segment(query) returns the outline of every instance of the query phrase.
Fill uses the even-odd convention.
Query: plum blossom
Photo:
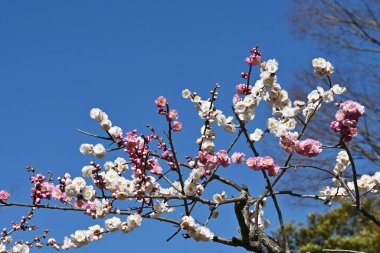
[[[159,96],[155,101],[156,106],[159,108],[165,107],[167,104],[167,99],[163,96]]]
[[[351,100],[349,100],[337,105],[341,108],[337,112],[335,116],[335,121],[332,121],[330,125],[331,129],[336,132],[340,132],[342,139],[347,142],[357,135],[358,131],[356,127],[358,123],[360,117],[364,114],[365,110],[364,106],[363,106],[358,103]]]
[[[295,150],[298,154],[310,157],[313,157],[319,155],[322,151],[322,145],[319,141],[311,139],[307,139],[303,141],[298,141],[295,146]]]
[[[10,196],[10,195],[9,191],[3,190],[1,190],[0,193],[0,200],[7,200]]]

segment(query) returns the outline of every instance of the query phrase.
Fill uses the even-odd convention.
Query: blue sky
[[[318,45],[308,40],[299,41],[293,37],[287,20],[292,1],[266,1],[86,1],[0,1],[0,105],[2,109],[0,156],[1,169],[0,188],[12,190],[12,199],[16,201],[29,201],[29,183],[25,169],[29,164],[42,172],[53,171],[56,177],[68,171],[74,176],[80,175],[80,168],[92,159],[80,154],[78,148],[81,143],[97,141],[74,131],[79,128],[92,132],[101,133],[97,123],[91,120],[88,115],[91,107],[99,107],[108,113],[112,121],[126,131],[138,129],[144,132],[146,123],[161,127],[153,102],[158,95],[165,95],[173,107],[179,111],[185,130],[176,136],[178,149],[184,156],[195,152],[194,140],[198,137],[201,124],[193,105],[181,98],[181,91],[186,88],[205,96],[217,81],[221,86],[220,107],[228,110],[235,87],[241,80],[239,73],[248,69],[243,60],[250,48],[257,44],[261,46],[264,59],[276,58],[280,62],[279,81],[284,88],[294,85],[293,73],[303,68],[311,70],[311,59],[319,56]],[[196,250],[215,252],[244,252],[240,249],[229,248],[213,243],[197,243],[192,240],[183,240],[180,235],[169,243],[164,242],[175,230],[170,225],[147,221],[138,231],[127,235],[114,234],[75,252],[102,252],[106,250],[118,252],[137,250],[145,251],[161,249],[169,253],[178,251],[189,252]],[[60,239],[74,231],[102,221],[94,221],[82,215],[56,211],[39,211],[34,222],[44,227],[50,228],[51,236]],[[262,192],[263,187],[261,178],[239,166],[231,176]],[[215,225],[221,235],[236,235],[236,222],[227,208]],[[302,220],[310,210],[286,205],[287,200],[281,200],[286,220]],[[17,219],[25,210],[8,208],[0,210],[0,227],[8,226],[11,219]],[[278,225],[275,214],[268,208],[268,217],[272,222],[272,230]],[[232,136],[228,136],[219,142],[228,143]],[[123,156],[122,152],[108,157]],[[259,119],[257,124],[263,124],[263,119]]]

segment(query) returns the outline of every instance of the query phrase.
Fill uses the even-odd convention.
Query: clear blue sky
[[[291,1],[268,1],[33,1],[0,1],[0,107],[2,112],[0,152],[1,175],[0,188],[12,189],[12,200],[29,201],[29,187],[25,166],[30,165],[45,173],[51,169],[56,177],[67,171],[74,175],[80,175],[80,168],[92,159],[80,154],[78,148],[81,143],[97,141],[75,132],[76,128],[101,133],[97,123],[89,119],[88,112],[93,107],[99,107],[108,113],[112,121],[127,131],[135,128],[144,131],[145,124],[160,125],[153,102],[158,95],[166,95],[173,107],[178,108],[185,130],[176,137],[182,156],[195,153],[194,139],[198,137],[201,123],[192,105],[181,98],[181,91],[186,87],[206,97],[215,82],[221,83],[221,99],[223,108],[229,108],[235,85],[241,81],[239,73],[247,69],[243,59],[254,45],[260,44],[264,59],[275,58],[280,62],[279,81],[285,89],[294,82],[293,73],[302,68],[311,68],[311,58],[319,56],[317,46],[310,41],[296,41],[287,22]],[[197,243],[192,240],[183,240],[180,235],[169,243],[164,240],[176,230],[169,225],[156,222],[145,222],[141,228],[130,234],[113,234],[75,252],[118,252],[158,250],[168,252],[243,252],[243,250],[225,247],[214,243]],[[60,239],[78,229],[85,229],[89,225],[102,222],[77,214],[55,211],[39,211],[34,222],[51,230],[51,236]],[[215,225],[222,235],[237,235],[235,222],[230,209],[226,209]],[[234,178],[262,191],[261,178],[241,168],[236,168]],[[22,209],[0,209],[0,227],[8,226],[11,219],[19,220]],[[284,210],[286,220],[302,220],[310,209],[299,210],[293,206],[287,206]],[[267,213],[273,224],[271,230],[277,226],[276,215],[268,209]],[[121,152],[108,157],[123,156]],[[52,252],[45,249],[40,252]]]

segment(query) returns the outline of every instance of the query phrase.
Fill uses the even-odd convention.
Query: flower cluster
[[[261,53],[258,49],[258,47],[251,49],[251,55],[245,58],[245,62],[249,65],[257,65],[261,63]]]
[[[268,219],[264,218],[264,206],[265,208],[267,201],[265,197],[260,203],[259,207],[256,206],[255,210],[250,210],[250,214],[252,226],[254,229],[256,222],[256,216],[257,218],[257,223],[259,228],[263,230],[270,226],[270,222]]]
[[[343,172],[350,166],[350,162],[349,157],[346,151],[343,150],[339,152],[336,159],[337,162],[333,170],[334,172],[334,173],[338,174]]]
[[[295,152],[301,155],[309,157],[313,157],[319,155],[322,151],[322,145],[319,141],[312,139],[308,139],[301,141],[298,140],[298,134],[296,133],[292,133],[290,134],[281,136],[280,141],[280,145],[283,149],[289,153],[291,153]]]
[[[107,114],[98,108],[92,108],[90,112],[90,117],[93,119],[97,120],[100,124],[100,125],[104,130],[108,131],[112,127],[112,123],[109,119]]]
[[[347,142],[357,135],[358,131],[356,127],[358,123],[360,117],[364,114],[365,110],[364,106],[363,106],[356,102],[349,100],[342,103],[336,105],[340,107],[335,116],[335,121],[331,122],[330,126],[332,130],[336,132],[340,132],[342,139]]]
[[[36,174],[30,177],[30,182],[34,184],[34,185],[31,190],[31,199],[32,197],[34,203],[36,204],[40,204],[42,199],[46,199],[50,200],[51,198],[53,189],[55,189],[56,191],[54,184],[45,181],[46,177],[40,174]]]
[[[100,159],[106,156],[106,150],[103,145],[99,143],[99,144],[94,145],[92,144],[81,144],[80,148],[80,152],[83,154],[94,156]]]
[[[78,230],[73,233],[75,234],[71,234],[70,237],[65,237],[63,242],[62,249],[66,250],[72,248],[78,248],[83,246],[91,242],[98,240],[102,238],[105,232],[104,228],[103,228],[98,225],[94,225],[89,227],[88,230]]]
[[[18,243],[16,244],[11,248],[10,252],[13,253],[29,253],[30,249],[31,248],[27,245],[22,243]],[[2,251],[0,251],[1,252],[6,251],[4,250]],[[0,248],[1,250],[1,245]]]
[[[198,181],[202,179],[205,172],[204,168],[200,168],[196,169],[193,169],[189,175],[189,177],[185,180],[184,185],[184,193],[189,196],[202,195],[204,189],[202,185],[202,184]]]
[[[204,242],[212,240],[214,238],[214,234],[206,227],[195,223],[194,219],[190,216],[182,216],[182,221],[180,225],[183,230],[187,230],[188,235],[194,239],[196,241],[202,241]]]
[[[128,216],[127,221],[123,222],[117,217],[113,217],[105,221],[105,227],[107,231],[112,232],[121,231],[124,233],[128,233],[132,231],[141,225],[142,221],[142,219],[141,215],[137,214],[133,214]]]
[[[158,110],[158,114],[163,115],[165,115],[166,119],[170,122],[171,127],[173,131],[177,132],[182,130],[182,123],[178,121],[175,121],[178,119],[179,115],[177,111],[177,110],[174,109],[170,110],[168,105],[167,100],[164,96],[159,96],[155,101],[155,105],[157,106]]]
[[[321,78],[325,77],[324,76],[332,74],[334,72],[334,68],[330,62],[325,60],[324,58],[316,58],[312,60],[312,65],[314,69],[314,73]]]
[[[246,165],[250,168],[254,170],[267,170],[269,175],[271,176],[275,176],[278,172],[279,168],[279,166],[275,164],[273,158],[269,156],[264,156],[266,157],[249,157],[246,162]]]

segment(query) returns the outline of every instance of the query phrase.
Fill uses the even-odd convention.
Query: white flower
[[[186,181],[184,187],[185,194],[189,196],[195,196],[197,193],[197,184],[190,181]]]
[[[210,140],[206,140],[208,139],[204,140],[203,139],[202,145],[201,147],[203,148],[201,149],[209,152],[213,152],[215,147],[215,144]]]
[[[324,76],[332,74],[334,72],[334,68],[331,63],[327,61],[323,58],[316,58],[312,60],[312,64],[314,68],[314,73],[320,77],[321,78],[325,77]]]
[[[121,136],[122,134],[122,129],[120,127],[116,126],[112,126],[108,131],[111,136],[115,138],[118,136]]]
[[[92,155],[93,153],[93,149],[95,147],[91,144],[81,144],[80,148],[80,152],[83,154]]]
[[[82,171],[82,176],[86,178],[90,178],[92,176],[92,172],[94,167],[92,166],[84,166],[81,171]]]
[[[98,108],[92,108],[90,112],[90,116],[92,119],[96,119],[96,120],[100,121],[100,115],[102,111]]]
[[[114,170],[108,170],[105,174],[105,176],[104,177],[107,184],[114,184],[119,177],[118,173]]]
[[[116,168],[115,169],[116,171],[120,173],[123,172],[127,171],[129,168],[129,167],[126,160],[124,158],[118,157],[114,162]]]
[[[201,101],[201,97],[197,95],[193,97],[195,98],[192,99],[192,101],[197,103]]]
[[[113,162],[109,161],[107,161],[103,166],[106,171],[113,169],[115,166],[115,164]]]
[[[214,202],[219,203],[220,203],[226,198],[226,194],[227,193],[223,192],[219,194],[214,194],[213,197]]]
[[[347,164],[351,161],[349,161],[349,157],[346,151],[342,150],[344,151],[341,151],[339,152],[337,157],[336,160],[338,163],[343,164]]]
[[[183,216],[182,219],[182,221],[180,225],[183,230],[187,230],[195,225],[195,222],[193,217],[189,216]]]
[[[263,131],[260,129],[256,128],[254,132],[255,133],[250,134],[249,137],[251,141],[257,141],[261,140],[264,136],[264,131]]]
[[[112,122],[108,119],[104,120],[103,119],[100,123],[100,124],[102,128],[103,129],[107,131],[110,130],[111,126],[112,128]]]
[[[121,222],[120,218],[116,217],[112,217],[112,218],[106,220],[105,223],[105,228],[110,232],[115,232],[119,230],[120,228]]]
[[[315,68],[319,68],[323,69],[327,67],[327,61],[323,58],[314,58],[312,61],[312,66]]]
[[[332,90],[327,90],[329,91],[325,91],[323,94],[323,101],[327,102],[328,103],[333,101],[334,99],[334,94]]]
[[[278,121],[274,118],[268,118],[267,123],[267,127],[270,129],[272,129],[277,125]]]
[[[345,92],[346,92],[346,88],[345,87],[341,87],[339,84],[335,84],[335,86],[334,84],[332,88],[331,88],[334,93],[335,94],[339,95]]]
[[[24,244],[16,244],[16,245],[12,247],[10,252],[13,253],[28,253],[29,251],[29,246],[28,246]]]
[[[255,106],[259,103],[258,102],[254,96],[252,95],[249,95],[245,96],[243,100],[243,104],[247,107]]]
[[[186,99],[190,97],[191,93],[189,89],[186,89],[182,91],[182,97]]]
[[[129,225],[130,226],[135,228],[136,227],[140,226],[142,222],[142,219],[141,215],[137,214],[133,214],[129,216],[128,215],[127,222]]]
[[[93,149],[94,154],[96,157],[101,159],[102,158],[106,155],[106,151],[103,145],[101,144],[96,144]]]
[[[82,195],[84,199],[88,201],[93,199],[95,191],[94,190],[92,185],[88,186],[85,186],[82,191]]]
[[[76,185],[72,184],[68,184],[70,185],[66,185],[65,189],[65,193],[69,196],[71,197],[75,197],[79,194],[79,190]]]
[[[286,107],[282,108],[281,112],[283,116],[283,117],[288,118],[294,117],[296,113],[296,111],[294,110],[295,109],[289,106],[284,106]]]
[[[323,88],[320,87],[316,87],[318,88],[314,90],[309,93],[307,97],[309,101],[310,102],[314,102],[318,100],[323,94],[324,92]]]
[[[267,61],[265,65],[265,66],[268,71],[268,72],[273,73],[275,73],[278,69],[278,65],[279,65],[277,61],[278,60],[272,59],[271,59]]]
[[[89,232],[91,236],[91,240],[98,240],[102,238],[105,230],[98,225],[93,225],[88,228],[89,230]]]
[[[198,169],[193,169],[190,174],[189,176],[189,180],[195,180],[195,181],[200,179],[203,175],[203,174],[202,170]]]
[[[6,246],[0,242],[0,252],[2,252],[6,250]]]
[[[71,239],[76,246],[79,247],[84,245],[88,243],[87,236],[87,231],[83,230],[79,230],[75,231],[74,235],[71,235]]]
[[[240,101],[236,103],[234,107],[235,111],[237,114],[241,114],[245,112],[246,107],[243,101]]]
[[[62,247],[62,249],[66,250],[72,248],[76,247],[76,246],[71,240],[69,237],[65,237],[64,240]]]
[[[174,210],[174,208],[172,207],[168,207],[167,203],[166,203],[163,201],[159,201],[155,203],[153,207],[154,213],[153,212],[152,216],[156,216],[161,214],[164,213],[173,212]]]
[[[73,179],[72,184],[76,187],[78,192],[83,189],[86,185],[86,184],[85,180],[81,177],[77,177]]]

